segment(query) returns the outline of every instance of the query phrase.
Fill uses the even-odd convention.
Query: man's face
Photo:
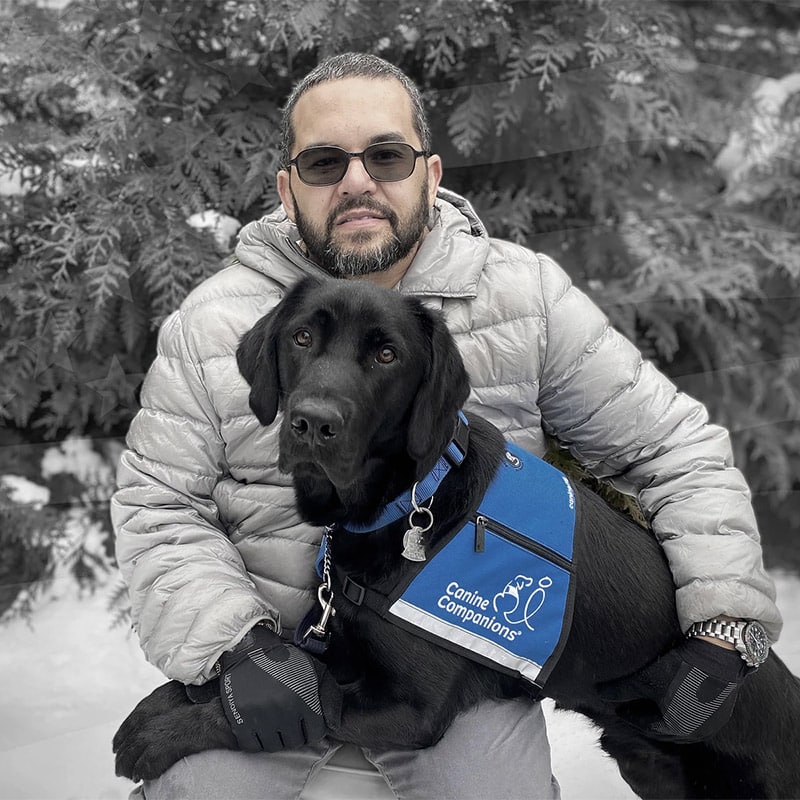
[[[441,163],[438,156],[416,159],[413,172],[405,181],[377,182],[367,173],[361,160],[352,158],[340,183],[328,186],[309,186],[301,181],[294,166],[278,173],[278,191],[289,216],[295,223],[312,259],[335,277],[353,277],[391,270],[401,276],[413,258],[418,243],[424,234],[441,176]],[[291,157],[312,146],[335,145],[349,152],[359,152],[377,141],[404,141],[419,151],[421,143],[413,127],[410,99],[400,83],[394,80],[354,77],[321,84],[307,91],[298,101],[293,113],[295,137]]]

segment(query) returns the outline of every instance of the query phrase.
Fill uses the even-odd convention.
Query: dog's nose
[[[290,424],[295,435],[309,441],[323,444],[331,441],[341,432],[344,421],[342,414],[333,402],[325,400],[307,399],[293,408],[290,414]]]

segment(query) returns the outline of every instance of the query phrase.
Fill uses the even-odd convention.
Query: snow
[[[86,437],[68,436],[56,446],[46,448],[41,460],[40,469],[43,479],[49,479],[60,474],[71,474],[83,485],[96,487],[113,485],[116,461],[109,455],[105,457],[95,449],[93,439]],[[117,454],[122,445],[109,440],[105,446],[116,448]]]
[[[160,672],[146,662],[135,637],[122,626],[113,627],[108,599],[119,575],[105,558],[103,528],[77,507],[69,509],[62,539],[56,543],[60,568],[47,590],[35,595],[35,610],[29,622],[17,618],[1,625],[0,684],[4,687],[0,707],[0,800],[125,800],[134,784],[115,776],[110,742],[119,724],[141,698],[165,680]],[[561,784],[563,799],[626,800],[635,796],[619,777],[614,763],[596,745],[597,734],[582,717],[568,712],[556,712],[548,700],[545,705],[555,772]],[[40,466],[44,478],[70,473],[99,493],[113,483],[109,454],[102,459],[87,440],[69,439],[45,452]],[[303,793],[304,800],[375,800],[392,796],[376,774],[358,774],[343,766],[324,770],[325,784],[315,783]],[[800,674],[800,622],[788,610],[800,607],[800,577],[783,572],[775,572],[779,602],[788,624],[777,650],[795,672]],[[92,594],[81,590],[68,572],[73,551],[91,552],[97,564],[106,564],[105,579]],[[0,475],[0,486],[12,502],[40,507],[50,501],[47,489],[16,475]]]
[[[48,504],[50,500],[50,492],[47,488],[33,482],[24,477],[11,474],[0,475],[0,489],[5,491],[10,502],[21,505],[29,505],[38,509]]]
[[[186,222],[189,226],[198,230],[210,230],[217,246],[227,252],[230,248],[232,238],[237,235],[241,227],[241,223],[235,218],[213,209],[209,209],[194,214],[187,218]]]
[[[0,711],[0,800],[124,800],[134,785],[115,776],[110,742],[117,727],[138,700],[164,680],[160,673],[144,660],[135,637],[121,627],[112,628],[107,607],[110,583],[91,594],[82,593],[71,578],[58,576],[37,607],[30,623],[17,619],[0,627],[3,645],[0,655],[0,683],[3,687]],[[623,800],[634,796],[618,776],[614,763],[600,752],[592,729],[577,715],[554,711],[549,704],[546,709],[554,757],[554,770],[559,779],[564,799]],[[777,571],[778,598],[788,625],[776,650],[795,672],[800,674],[800,624],[790,609],[800,608],[800,577]],[[366,793],[360,796],[349,789],[326,795],[330,800],[378,797],[363,778]],[[345,784],[346,772],[328,776]]]
[[[770,196],[774,188],[770,175],[774,172],[779,161],[791,157],[793,144],[800,133],[800,119],[783,120],[783,110],[789,99],[800,91],[800,71],[785,75],[781,79],[763,78],[743,108],[745,120],[732,127],[727,142],[714,159],[714,166],[725,179],[725,202],[729,204],[748,203]]]

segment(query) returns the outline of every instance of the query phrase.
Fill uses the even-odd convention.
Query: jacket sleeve
[[[666,554],[674,578],[679,619],[684,631],[693,623],[722,614],[762,621],[773,642],[778,638],[782,623],[775,601],[775,586],[764,568],[759,535],[747,485],[741,472],[734,467],[728,431],[709,422],[705,406],[683,393],[639,353],[633,344],[611,327],[605,315],[578,289],[552,260],[539,256],[547,329],[539,402],[545,429],[569,447],[573,454],[597,476],[610,479],[623,492],[635,494]]]
[[[222,527],[214,499],[214,488],[226,466],[218,418],[204,386],[200,367],[190,351],[183,333],[180,312],[175,312],[161,326],[157,354],[143,385],[140,410],[131,425],[117,475],[118,488],[111,502],[112,523],[115,531],[117,560],[130,594],[133,623],[147,658],[167,676],[190,684],[207,681],[220,654],[231,647],[259,620],[270,620],[277,629],[278,616],[257,592],[237,550]]]

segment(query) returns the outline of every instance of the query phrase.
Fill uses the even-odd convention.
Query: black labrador
[[[386,505],[429,472],[450,444],[455,422],[470,389],[461,357],[441,318],[415,300],[359,282],[304,280],[242,338],[238,353],[239,368],[251,387],[250,404],[259,421],[268,426],[282,409],[279,468],[292,474],[300,514],[311,524],[333,526],[331,548],[335,563],[329,647],[322,657],[328,668],[321,698],[331,736],[363,746],[423,748],[436,742],[459,712],[487,697],[513,697],[532,688],[527,681],[436,645],[388,621],[367,604],[358,605],[343,594],[340,574],[356,575],[371,591],[385,592],[415,564],[401,555],[408,522],[404,517],[370,534],[351,533],[337,525],[370,523]],[[598,696],[597,685],[634,672],[683,640],[674,605],[674,586],[660,546],[648,532],[576,482],[578,508],[574,561],[577,567],[573,622],[568,639],[542,691],[561,707],[582,713],[600,728],[600,746],[617,761],[622,777],[643,798],[800,797],[800,684],[775,654],[744,682],[731,721],[709,740],[686,745],[648,739],[620,718],[614,706]],[[182,757],[210,748],[237,748],[219,700],[194,706],[174,680],[141,701],[113,740],[118,774],[136,779],[156,777]],[[463,464],[450,470],[434,495],[434,524],[424,535],[424,549],[434,550],[439,539],[472,515],[505,454],[505,443],[498,430],[477,415],[468,414],[469,439]]]

